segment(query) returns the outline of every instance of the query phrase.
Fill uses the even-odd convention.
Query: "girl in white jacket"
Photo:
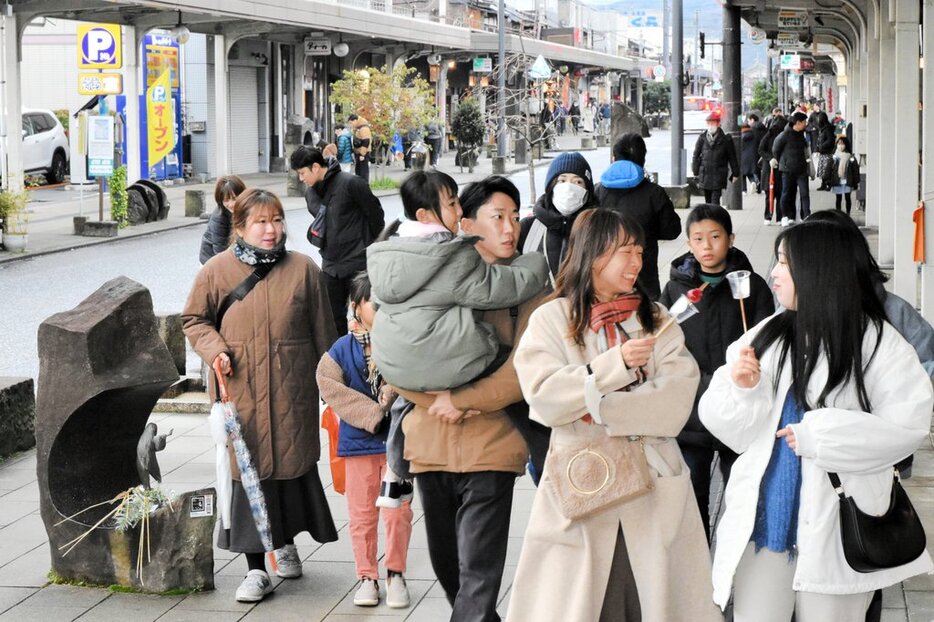
[[[778,261],[772,272],[776,296],[785,310],[760,323],[727,350],[727,363],[717,371],[698,408],[702,423],[719,439],[739,454],[726,490],[726,509],[718,527],[713,571],[714,601],[723,608],[734,591],[734,622],[788,622],[795,613],[797,621],[862,622],[873,591],[934,569],[928,552],[906,565],[871,573],[857,573],[846,562],[842,548],[837,499],[827,472],[838,472],[844,488],[864,512],[881,515],[889,508],[893,464],[912,453],[929,433],[933,401],[931,384],[913,349],[885,319],[885,312],[844,230],[830,223],[809,221],[782,232],[775,243]]]

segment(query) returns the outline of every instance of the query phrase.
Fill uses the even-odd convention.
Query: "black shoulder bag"
[[[863,573],[874,572],[907,564],[918,558],[925,551],[926,537],[922,524],[899,480],[898,471],[894,469],[894,478],[888,510],[881,516],[868,515],[860,510],[852,497],[846,495],[837,473],[828,473],[831,482],[840,499],[840,523],[842,543],[846,560],[853,570]]]
[[[220,302],[216,317],[216,329],[220,329],[223,318],[227,311],[234,302],[244,299],[249,292],[263,279],[264,279],[277,263],[258,264],[251,273]]]

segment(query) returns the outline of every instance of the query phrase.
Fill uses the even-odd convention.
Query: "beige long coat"
[[[588,332],[582,349],[569,336],[569,308],[566,299],[557,299],[539,308],[532,316],[515,355],[515,366],[533,418],[553,428],[552,448],[586,436],[607,433],[612,436],[643,436],[663,463],[654,462],[655,489],[646,496],[573,522],[561,515],[552,484],[551,460],[546,459],[544,474],[534,501],[514,583],[507,619],[511,622],[535,620],[560,620],[564,622],[595,622],[599,617],[605,596],[618,528],[622,526],[645,622],[723,621],[712,601],[710,556],[686,465],[674,439],[689,417],[699,379],[698,367],[684,345],[683,332],[674,324],[660,336],[647,368],[648,382],[629,392],[618,391],[636,379],[624,364],[618,347],[599,355],[596,334]],[[599,413],[605,427],[579,421],[586,412],[584,387],[589,361],[602,399]],[[632,339],[644,335],[635,315],[622,325]]]
[[[314,468],[320,456],[318,392],[315,376],[317,363],[336,338],[329,302],[316,265],[305,255],[289,251],[269,273],[244,299],[230,305],[219,333],[215,327],[216,312],[222,300],[253,271],[253,267],[240,262],[230,249],[210,259],[199,271],[182,314],[184,332],[201,359],[210,363],[222,352],[230,356],[234,373],[228,380],[230,396],[238,411],[244,438],[253,458],[260,479],[294,479]],[[239,480],[239,470],[231,447],[230,453],[233,478]]]

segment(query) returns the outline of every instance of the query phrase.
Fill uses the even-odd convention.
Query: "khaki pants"
[[[738,565],[734,580],[734,622],[790,622],[793,613],[797,622],[864,622],[866,612],[874,592],[843,595],[820,594],[809,592],[797,592],[791,589],[797,562],[789,560],[787,553],[777,553],[763,549],[756,553],[754,543],[749,543]]]

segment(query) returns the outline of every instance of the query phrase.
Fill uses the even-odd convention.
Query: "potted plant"
[[[8,191],[0,192],[0,218],[2,222],[3,233],[2,237],[3,245],[8,251],[25,251],[28,240],[28,214],[26,208],[29,196],[26,190],[12,192]]]
[[[471,173],[478,160],[480,146],[482,145],[486,130],[483,116],[476,102],[471,99],[465,99],[460,105],[452,121],[452,132],[457,142],[457,164],[462,168],[466,165]]]

